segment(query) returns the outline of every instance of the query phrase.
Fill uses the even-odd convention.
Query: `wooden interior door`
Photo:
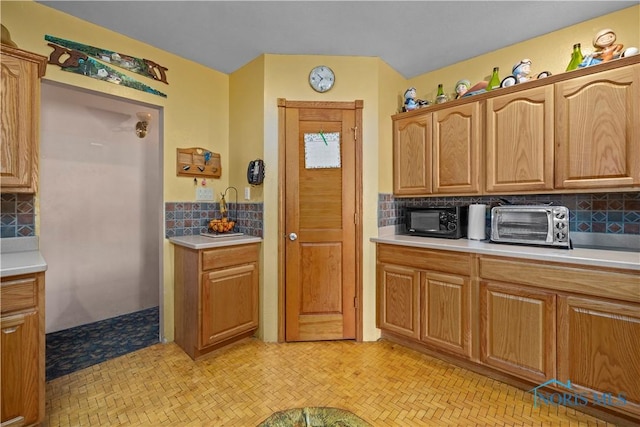
[[[348,339],[356,339],[356,295],[358,255],[356,226],[359,219],[357,189],[358,175],[356,142],[359,132],[357,124],[361,122],[362,103],[293,102],[285,100],[285,173],[284,194],[285,308],[285,341],[302,341]],[[337,149],[335,139],[336,133],[339,140]],[[305,135],[311,140],[315,137],[315,141],[305,141]],[[337,162],[336,150],[339,154],[339,166]]]

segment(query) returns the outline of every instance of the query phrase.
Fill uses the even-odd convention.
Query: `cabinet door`
[[[0,354],[1,384],[0,394],[1,412],[1,420],[2,424],[30,425],[39,421],[39,411],[41,394],[39,382],[41,375],[44,382],[44,372],[40,372],[39,352],[40,346],[38,321],[39,317],[37,311],[2,317],[0,328],[0,342],[2,350]]]
[[[600,400],[610,405],[615,405],[616,409],[640,415],[640,304],[612,302],[600,299],[558,296],[558,380],[565,382],[570,380],[573,389],[588,396],[599,395],[609,396]],[[618,399],[619,394],[624,395],[624,401]]]
[[[434,146],[433,157],[433,192],[440,194],[477,194],[479,190],[479,170],[481,147],[481,126],[480,105],[479,101],[433,112],[433,142]]]
[[[423,272],[421,278],[421,340],[439,348],[468,357],[471,357],[470,300],[470,289],[468,279],[458,276],[429,272]]]
[[[203,274],[201,302],[201,325],[200,348],[204,347],[258,328],[258,272],[256,263],[243,265],[221,269]]]
[[[38,154],[38,132],[40,93],[39,71],[37,63],[7,54],[4,47],[0,61],[2,85],[1,101],[1,126],[2,132],[0,142],[1,150],[0,172],[3,192],[30,193],[36,193]]]
[[[420,274],[417,270],[401,266],[380,264],[378,268],[377,291],[377,324],[378,328],[416,339],[420,339],[419,320],[419,298]]]
[[[549,190],[553,188],[554,137],[553,118],[553,86],[550,85],[487,99],[486,126],[486,189],[488,193],[510,193],[516,191]]]
[[[555,377],[556,322],[555,301],[555,294],[516,285],[482,281],[480,287],[480,333],[481,361],[485,364],[520,377],[539,383]]]
[[[633,65],[560,82],[555,85],[556,125],[556,143],[555,182],[556,188],[572,189],[579,188],[626,187],[640,185],[640,99],[640,65]]]
[[[431,193],[431,177],[432,173],[431,160],[432,145],[431,140],[431,114],[424,114],[394,121],[393,154],[394,195],[425,195]]]

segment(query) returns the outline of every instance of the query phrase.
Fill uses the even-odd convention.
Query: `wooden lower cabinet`
[[[377,295],[377,327],[408,337],[418,339],[420,335],[419,307],[420,275],[419,271],[409,267],[382,264],[378,266]]]
[[[470,293],[469,278],[461,276],[431,272],[422,272],[421,277],[421,330],[420,339],[438,348],[467,357],[471,357]]]
[[[175,245],[174,260],[174,314],[175,342],[194,360],[218,348],[253,334],[259,325],[259,243],[198,250]]]
[[[378,245],[377,287],[377,326],[384,331],[409,338],[419,343],[467,358],[471,357],[471,324],[470,307],[471,289],[469,275],[469,255],[442,251],[432,251],[383,245]]]
[[[513,284],[496,283],[482,281],[480,285],[480,335],[481,361],[485,364],[522,378],[541,383],[555,377],[556,351],[556,297],[553,293]]]
[[[253,262],[248,264],[226,268],[205,273],[202,279],[202,325],[200,341],[203,346],[211,345],[249,330],[256,329],[258,325],[256,292],[258,276],[257,263]]]
[[[632,426],[640,422],[640,283],[638,271],[551,262],[378,243],[377,248],[377,325],[385,338],[529,390],[552,380],[550,390],[580,394],[590,401],[589,408],[577,408],[617,423],[632,420]],[[571,383],[571,391],[552,383],[554,379],[564,384]]]
[[[572,389],[596,402],[640,417],[640,304],[618,302],[599,299],[563,295],[558,297],[558,380],[564,382],[570,381]]]
[[[2,426],[22,426],[37,425],[43,420],[45,411],[45,360],[44,307],[44,272],[3,278],[0,296],[1,311],[0,326],[0,396],[1,416],[0,421]]]

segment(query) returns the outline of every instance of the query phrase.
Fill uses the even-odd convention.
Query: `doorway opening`
[[[59,369],[63,361],[71,372],[159,341],[162,334],[162,244],[163,240],[162,193],[162,108],[53,82],[42,82],[40,146],[40,183],[37,198],[40,221],[39,237],[40,249],[47,263],[45,294],[47,347],[47,380],[69,372]],[[141,138],[135,133],[140,111],[152,116],[146,138]],[[147,337],[135,337],[135,331],[147,331]]]

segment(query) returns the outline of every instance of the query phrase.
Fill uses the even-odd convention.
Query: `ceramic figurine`
[[[409,111],[429,105],[429,102],[425,100],[421,100],[416,98],[416,91],[415,87],[410,87],[405,91],[404,96],[405,100],[403,108],[403,111]]]
[[[458,99],[462,97],[469,90],[470,86],[470,81],[466,79],[461,79],[456,83],[455,87],[456,95],[456,99]]]
[[[616,36],[612,29],[605,29],[598,32],[595,36],[593,42],[593,46],[597,49],[594,53],[594,56],[599,58],[603,63],[619,57],[624,47],[622,44],[614,44],[616,40]]]
[[[518,83],[522,83],[531,80],[529,76],[531,73],[531,67],[532,61],[526,57],[512,67],[512,75],[505,78],[501,81],[500,87],[508,87]],[[537,75],[537,79],[543,78],[551,75],[551,73],[547,71],[543,71]]]
[[[579,67],[586,67],[600,63],[609,61],[620,57],[624,47],[622,44],[615,44],[616,36],[612,29],[604,29],[595,34],[593,41],[593,46],[597,49],[593,52],[585,56]]]
[[[469,90],[461,97],[467,97],[487,92],[486,87],[487,89],[488,83],[487,81],[481,81],[469,88]]]
[[[513,66],[512,71],[513,76],[516,78],[518,83],[525,82],[529,80],[529,75],[531,72],[531,60],[527,58],[522,60],[518,63]]]
[[[404,111],[411,111],[417,108],[418,108],[418,104],[416,100],[416,91],[415,87],[410,87],[405,91],[404,96],[405,99],[404,104]]]

